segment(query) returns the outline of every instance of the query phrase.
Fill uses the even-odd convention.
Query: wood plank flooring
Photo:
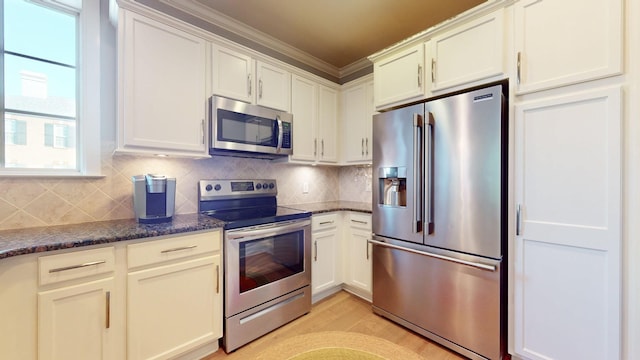
[[[400,345],[430,360],[451,360],[464,359],[466,358],[424,338],[411,331],[373,313],[371,309],[371,304],[345,291],[341,291],[313,305],[310,313],[242,347],[231,354],[227,354],[221,349],[202,360],[212,360],[227,359],[231,360],[248,359],[253,359],[277,340],[308,333],[324,331],[344,331],[360,333],[385,339]]]

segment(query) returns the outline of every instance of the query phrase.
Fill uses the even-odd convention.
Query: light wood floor
[[[204,359],[209,360],[227,359],[231,360],[242,359],[251,359],[274,343],[274,341],[303,334],[324,331],[345,331],[365,334],[382,338],[400,345],[430,360],[444,360],[465,359],[465,358],[404,328],[373,313],[371,309],[371,304],[345,291],[341,291],[313,305],[310,313],[254,341],[227,355],[222,349]]]

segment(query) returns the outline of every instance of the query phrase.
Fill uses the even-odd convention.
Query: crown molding
[[[219,12],[208,7],[196,0],[157,0],[175,9],[200,19],[242,38],[261,45],[287,58],[291,59],[332,77],[339,79],[364,70],[371,66],[371,62],[365,58],[341,68],[339,68],[275,38]],[[224,37],[224,34],[217,34],[220,35]],[[298,64],[291,64],[295,66]]]

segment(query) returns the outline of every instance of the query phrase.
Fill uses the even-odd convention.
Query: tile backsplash
[[[332,167],[280,164],[264,160],[224,157],[199,160],[107,155],[102,158],[102,173],[104,177],[92,179],[46,178],[0,178],[0,229],[10,229],[40,226],[68,224],[104,220],[134,218],[131,176],[149,173],[161,174],[176,178],[176,214],[197,213],[197,182],[201,179],[226,178],[276,178],[279,187],[278,204],[294,204],[341,200],[371,202],[371,167]],[[307,181],[309,189],[308,193],[303,193],[303,185]]]

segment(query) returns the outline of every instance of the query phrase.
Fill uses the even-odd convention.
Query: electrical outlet
[[[309,183],[307,182],[303,182],[302,186],[302,190],[303,194],[305,194],[309,193]]]

